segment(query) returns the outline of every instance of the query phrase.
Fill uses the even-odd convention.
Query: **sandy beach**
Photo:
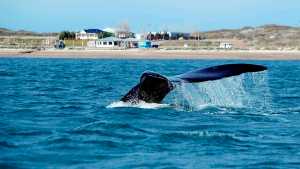
[[[117,59],[225,59],[248,60],[300,60],[300,51],[281,51],[247,50],[184,50],[160,50],[156,49],[144,50],[139,49],[121,50],[57,50],[46,50],[36,51],[17,49],[0,49],[0,57],[16,57],[39,58],[82,58]]]

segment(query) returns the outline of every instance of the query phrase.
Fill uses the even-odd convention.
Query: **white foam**
[[[114,102],[107,106],[105,107],[108,108],[121,108],[130,107],[134,108],[149,109],[158,109],[172,107],[168,104],[164,104],[152,103],[147,103],[143,101],[141,101],[137,104],[130,103],[121,101],[116,101],[118,102]]]
[[[190,111],[206,109],[208,107],[232,107],[239,108],[250,107],[254,107],[259,108],[266,107],[266,103],[269,102],[267,98],[269,92],[267,83],[266,74],[262,73],[254,73],[250,74],[245,74],[241,75],[214,81],[210,81],[199,83],[178,83],[174,91],[169,98],[170,102],[175,104],[176,109]]]

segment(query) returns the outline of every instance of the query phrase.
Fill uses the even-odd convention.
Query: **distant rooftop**
[[[102,30],[98,29],[85,29],[83,30],[87,33],[99,33],[104,32]]]

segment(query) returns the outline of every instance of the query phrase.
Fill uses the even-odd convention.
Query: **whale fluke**
[[[199,69],[195,70],[179,75],[173,77],[173,82],[177,81],[181,81],[191,83],[202,82],[216,80],[228,77],[235,76],[245,73],[256,72],[267,70],[267,67],[259,65],[247,64],[228,64],[224,65],[221,65],[207,68],[203,69]]]
[[[217,80],[228,77],[235,76],[245,73],[256,72],[267,70],[267,67],[259,65],[249,64],[227,64],[223,65],[215,66],[203,69],[199,69],[182,74],[178,75],[168,78],[160,74],[152,72],[147,72],[143,73],[138,84],[129,91],[121,100],[121,101],[133,103],[137,103],[142,100],[148,103],[160,103],[169,92],[173,90],[175,85],[173,83],[181,82],[186,83],[196,83],[208,81]]]

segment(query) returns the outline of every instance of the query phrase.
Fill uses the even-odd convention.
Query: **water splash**
[[[197,111],[205,109],[218,108],[252,108],[258,110],[265,110],[270,108],[271,98],[268,82],[268,80],[266,72],[261,72],[257,73],[247,73],[242,75],[226,78],[220,80],[203,82],[199,83],[176,83],[175,90],[170,93],[164,101],[167,104],[148,103],[141,101],[137,104],[119,101],[111,103],[110,105],[106,106],[106,108],[123,108],[128,107],[146,109],[174,108],[180,111]]]
[[[143,101],[141,101],[137,104],[134,104],[126,102],[120,101],[116,101],[118,102],[114,102],[107,106],[105,107],[108,108],[121,108],[130,107],[134,108],[149,109],[158,109],[171,107],[171,105],[167,104],[150,103],[147,103]]]
[[[209,81],[201,83],[180,83],[176,84],[176,88],[171,94],[167,100],[175,104],[176,109],[180,110],[193,111],[203,109],[203,105],[207,106],[230,107],[239,108],[252,107],[262,109],[268,106],[270,102],[270,92],[268,87],[268,83],[267,76],[265,72],[259,73],[249,73],[238,76],[236,76],[215,81]]]

